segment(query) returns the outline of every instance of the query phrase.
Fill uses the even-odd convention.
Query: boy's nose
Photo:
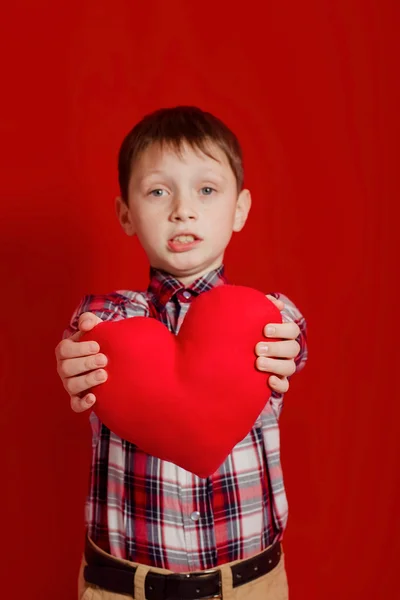
[[[171,214],[171,220],[176,221],[185,221],[191,219],[196,219],[197,215],[195,210],[193,206],[188,202],[183,200],[178,200],[174,205]]]

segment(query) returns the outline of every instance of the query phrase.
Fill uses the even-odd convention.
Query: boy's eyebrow
[[[162,170],[153,170],[149,172],[147,172],[143,175],[137,178],[137,182],[138,184],[142,184],[148,180],[158,176],[167,177],[168,177],[168,173]]]
[[[141,177],[139,179],[140,182],[143,182],[155,176],[169,176],[167,172],[163,170],[156,169],[151,171],[150,171],[145,174]],[[207,170],[199,172],[199,177],[204,178],[213,177],[221,180],[226,181],[226,177],[222,174],[217,173],[213,170],[207,169]]]
[[[157,170],[152,170],[144,174],[141,178],[141,180],[143,180],[150,177],[154,175],[165,175],[166,173],[165,171],[155,169]]]
[[[205,177],[213,177],[226,181],[226,177],[222,174],[216,172],[212,170],[209,170],[205,171],[201,174]]]

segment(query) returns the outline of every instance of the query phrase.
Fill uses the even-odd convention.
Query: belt
[[[150,571],[146,574],[145,585],[145,596],[147,600],[191,600],[218,597],[221,593],[221,576],[219,568],[210,570],[181,574],[161,574]],[[86,539],[85,556],[87,563],[84,570],[84,578],[87,583],[96,585],[103,589],[119,594],[134,595],[134,579],[136,567],[124,564],[111,556],[98,552]],[[280,543],[276,542],[266,550],[251,558],[243,560],[230,567],[232,571],[233,587],[238,587],[256,579],[268,573],[278,565],[282,552]]]

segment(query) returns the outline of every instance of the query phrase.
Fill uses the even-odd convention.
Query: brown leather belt
[[[151,571],[147,573],[145,583],[145,594],[147,600],[191,600],[218,597],[221,593],[221,577],[219,568],[207,571],[184,574],[159,574]],[[98,552],[86,539],[85,556],[87,564],[84,570],[84,578],[87,583],[96,585],[103,589],[116,593],[129,595],[133,597],[134,589],[134,578],[136,567],[125,564],[112,557]],[[233,587],[241,586],[266,574],[278,565],[281,558],[281,544],[277,542],[265,551],[249,559],[244,560],[231,567],[233,578]]]

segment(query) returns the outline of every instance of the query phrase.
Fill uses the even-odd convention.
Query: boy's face
[[[223,260],[224,252],[234,231],[240,231],[245,224],[251,203],[249,190],[243,190],[238,194],[235,176],[224,153],[216,146],[210,143],[209,150],[215,160],[184,143],[181,156],[171,147],[153,144],[146,149],[134,164],[129,185],[129,207],[117,197],[117,213],[122,226],[128,235],[136,234],[147,255],[151,265],[171,274],[186,285],[211,270],[220,266]]]

